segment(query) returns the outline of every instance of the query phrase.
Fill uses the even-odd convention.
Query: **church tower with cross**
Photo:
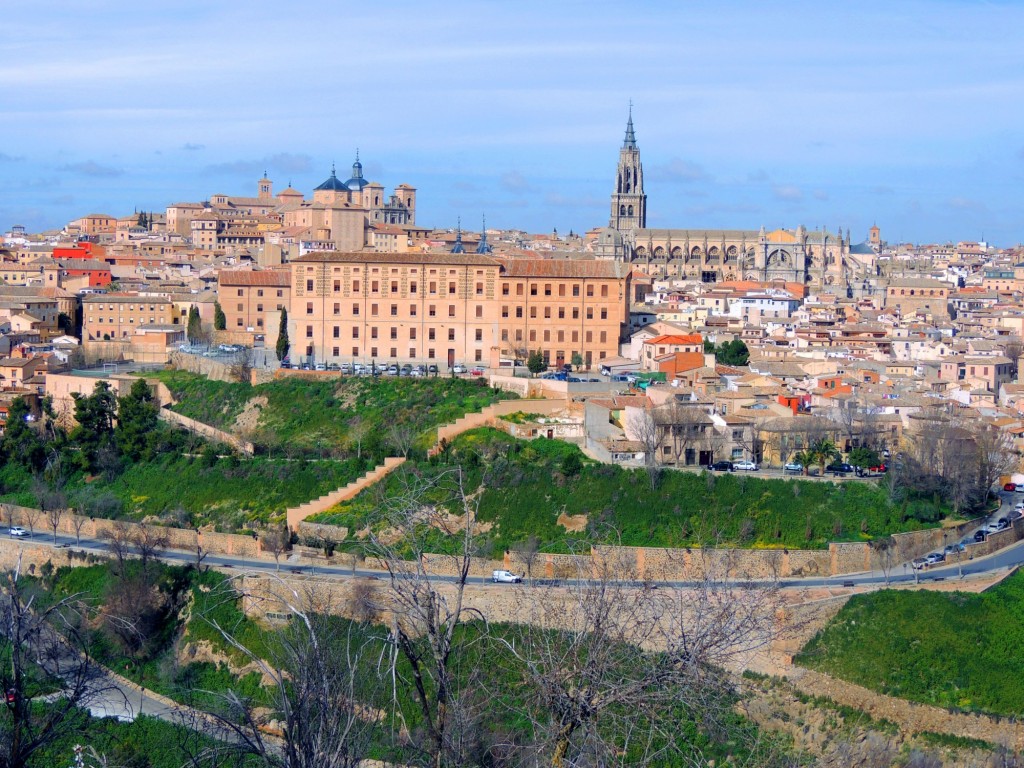
[[[615,189],[611,198],[611,214],[609,227],[624,235],[635,229],[646,228],[646,206],[647,200],[643,184],[643,172],[632,120],[632,104],[630,110],[623,144],[621,148],[616,177]]]

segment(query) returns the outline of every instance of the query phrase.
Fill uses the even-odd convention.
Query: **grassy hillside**
[[[425,449],[435,442],[437,427],[499,400],[514,398],[512,394],[491,389],[481,380],[442,378],[355,377],[311,379],[299,377],[287,377],[253,387],[246,384],[215,382],[198,375],[182,371],[166,371],[157,374],[179,401],[174,410],[199,421],[230,430],[249,401],[255,398],[266,398],[266,405],[260,408],[257,427],[252,437],[256,442],[320,452],[326,449],[333,452],[354,442],[353,419],[359,417],[369,426],[361,448],[375,456],[395,451],[393,430],[397,428],[412,431],[416,448]]]
[[[793,479],[767,480],[750,475],[664,471],[653,492],[646,472],[590,462],[574,445],[542,439],[520,442],[495,429],[480,429],[462,434],[438,463],[415,462],[388,477],[382,491],[374,488],[314,519],[359,529],[372,519],[381,492],[391,496],[400,493],[410,474],[435,475],[459,464],[465,468],[470,492],[483,485],[478,518],[494,523],[489,547],[495,555],[533,535],[539,538],[543,552],[565,551],[574,538],[637,546],[674,547],[714,543],[750,547],[822,548],[834,540],[858,541],[932,525],[944,516],[948,508],[935,500],[914,500],[894,505],[883,490],[872,483],[833,483]],[[556,522],[561,513],[587,516],[587,531],[570,535]]]
[[[1024,643],[1024,574],[1017,573],[985,594],[888,591],[853,597],[831,623],[808,644],[798,658],[798,663],[887,694],[938,706],[1017,716],[1024,714],[1024,659],[1019,651]]]

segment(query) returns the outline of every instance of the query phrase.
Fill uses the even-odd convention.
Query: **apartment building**
[[[264,333],[267,326],[267,313],[287,309],[290,301],[290,288],[291,272],[286,269],[269,269],[265,270],[221,270],[218,276],[218,298],[225,316],[225,329],[231,331],[247,331],[255,333]]]
[[[143,325],[173,325],[172,301],[164,297],[144,296],[132,294],[114,294],[91,294],[83,298],[83,340],[117,340],[134,336],[138,328]]]
[[[579,260],[507,259],[468,253],[407,254],[318,252],[308,254],[292,261],[290,324],[291,360],[417,362],[449,367],[458,363],[478,363],[495,367],[539,350],[551,366],[569,363],[576,352],[589,364],[617,354],[619,343],[628,327],[629,267],[611,262]]]

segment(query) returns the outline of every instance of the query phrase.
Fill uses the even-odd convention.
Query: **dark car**
[[[984,530],[979,530],[974,533],[974,541],[979,543],[985,541],[986,537],[986,534]]]
[[[841,463],[837,462],[827,466],[825,472],[836,475],[843,475],[854,472],[854,467],[847,463]]]
[[[710,469],[713,471],[720,471],[729,472],[733,471],[733,466],[732,462],[728,461],[718,461],[710,465]]]

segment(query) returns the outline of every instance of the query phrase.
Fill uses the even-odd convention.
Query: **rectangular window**
[[[606,320],[608,315],[607,310],[606,308],[602,308],[600,311],[600,317],[602,320]]]
[[[507,342],[509,337],[509,333],[507,329],[502,329],[501,332],[501,341],[506,342]]]
[[[237,310],[238,312],[242,312],[245,310],[243,309],[244,305],[242,304],[238,304],[237,306]]]
[[[391,312],[391,316],[397,316],[398,314],[398,305],[392,304],[390,308]]]
[[[502,306],[501,315],[502,318],[507,318],[509,315],[509,310],[508,306]]]
[[[572,318],[575,319],[579,319],[579,308],[575,306],[572,310]]]
[[[312,338],[313,336],[313,327],[311,326],[306,326],[306,338]]]
[[[338,357],[340,351],[339,347],[333,347],[332,349],[332,353],[334,357]]]
[[[415,281],[410,283],[409,290],[409,291],[412,295],[417,293],[417,284]]]
[[[359,355],[359,347],[353,347],[352,350],[352,356],[354,357],[358,357]]]
[[[417,336],[417,330],[414,326],[413,328],[410,328],[409,336],[410,340],[416,340]]]
[[[516,295],[520,296],[524,295],[524,287],[521,283],[516,285]]]
[[[578,342],[578,332],[574,330],[573,332],[572,330],[571,341],[574,343]]]
[[[481,362],[482,360],[482,350],[478,349],[474,351],[474,361],[477,362]]]
[[[373,280],[375,281],[371,281],[371,292],[375,293],[379,292],[379,281]]]
[[[482,333],[483,333],[482,329],[476,329],[475,332],[475,341],[480,342],[483,340],[482,337]]]
[[[244,290],[240,288],[238,289],[237,290],[237,296],[240,297],[244,296]]]
[[[263,305],[261,304],[257,304],[256,311],[260,313],[264,312],[263,311]]]
[[[314,289],[314,280],[310,279],[306,279],[306,288],[307,292],[312,292]]]
[[[378,305],[376,304],[371,304],[371,316],[377,316],[378,314]]]
[[[417,313],[417,309],[416,305],[410,305],[410,316],[412,317],[416,317]]]
[[[602,285],[601,288],[601,297],[606,298],[608,297],[608,286],[606,285]]]
[[[391,292],[393,293],[397,293],[398,291],[398,281],[391,281]]]
[[[449,305],[449,310],[448,315],[451,319],[452,318],[456,317],[456,306],[454,305]]]
[[[530,318],[536,318],[537,316],[537,309],[535,306],[530,308]]]
[[[398,336],[398,331],[396,327],[391,327],[390,332],[390,338],[393,340],[397,340]]]
[[[551,307],[545,307],[544,310],[544,318],[549,320],[552,316],[551,311]]]
[[[431,349],[428,349],[428,359],[435,359],[435,351],[433,348],[429,348]]]
[[[436,315],[436,306],[434,305],[429,305],[428,308],[428,316],[433,317],[437,316]]]
[[[435,340],[436,336],[436,332],[434,328],[429,328],[428,331],[428,340],[433,341]]]
[[[483,283],[477,282],[475,286],[475,291],[477,296],[483,295],[484,291],[484,287]]]
[[[454,341],[455,339],[455,329],[449,329],[448,332],[448,340],[450,341]]]
[[[352,283],[352,291],[357,294],[360,290],[360,281],[355,279]]]
[[[393,347],[391,348],[390,349],[390,357],[393,358],[397,358],[397,348]]]
[[[432,294],[436,294],[437,292],[437,283],[433,281],[429,282],[429,293]]]
[[[590,320],[593,319],[593,308],[589,307],[586,310],[586,319]]]
[[[475,310],[475,317],[478,318],[482,318],[483,316],[483,306],[481,305],[476,305]]]
[[[592,343],[592,332],[590,331],[586,331],[585,336],[585,342],[589,344]]]
[[[376,326],[372,326],[370,330],[371,334],[371,339],[377,339],[378,337],[378,329]]]
[[[359,316],[360,312],[360,305],[358,304],[353,304],[352,307],[352,315],[355,316]]]
[[[360,327],[356,326],[352,328],[352,339],[359,339],[359,328]],[[337,338],[339,337],[339,327],[335,325],[334,330],[334,337]]]
[[[563,298],[566,294],[566,287],[564,283],[560,283],[558,287],[558,295]]]
[[[548,330],[543,331],[543,338],[544,342],[549,342],[550,340],[550,333],[552,333]],[[531,337],[531,341],[535,340]],[[533,332],[531,332],[532,336]]]
[[[336,279],[333,282],[333,288],[334,292],[340,292],[341,290],[341,281]]]
[[[456,283],[454,282],[449,282],[449,288],[448,293],[453,296],[456,292]]]
[[[523,308],[521,307],[516,307],[516,315],[515,313],[516,318],[522,318],[523,316]]]
[[[308,315],[312,315],[313,313],[313,303],[311,302],[307,302],[306,309],[306,314]]]
[[[538,287],[535,283],[530,286],[530,295],[535,297],[538,293]]]
[[[607,341],[607,332],[605,331],[601,331],[599,340],[601,344],[605,344]]]
[[[502,295],[504,296],[508,296],[510,292],[508,283],[503,283],[502,286]]]
[[[417,356],[415,348],[410,348],[409,351],[409,358],[414,360]]]
[[[580,286],[578,285],[573,285],[572,288],[572,297],[576,297],[580,296]]]
[[[544,295],[547,296],[551,296],[552,294],[552,288],[551,284],[545,284],[544,287]]]
[[[588,285],[586,293],[587,297],[593,297],[594,293],[594,289],[592,285]]]

